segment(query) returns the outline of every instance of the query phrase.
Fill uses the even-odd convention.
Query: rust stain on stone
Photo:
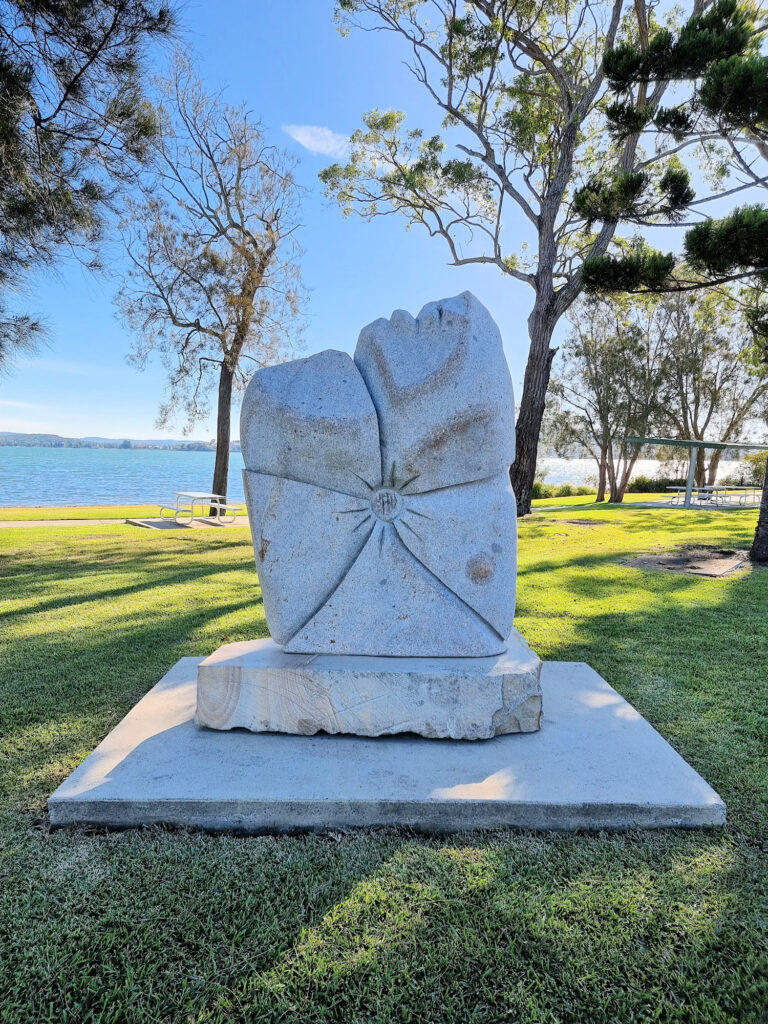
[[[483,585],[488,583],[494,575],[494,565],[485,555],[476,555],[469,559],[466,565],[466,572],[469,579],[474,583],[478,585]]]

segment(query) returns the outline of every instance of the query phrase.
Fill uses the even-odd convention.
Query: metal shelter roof
[[[711,441],[692,439],[671,439],[648,437],[626,437],[627,443],[648,444],[663,446],[690,448],[702,448],[723,450],[728,449],[746,449],[758,451],[768,449],[768,441],[762,444],[734,442]]]

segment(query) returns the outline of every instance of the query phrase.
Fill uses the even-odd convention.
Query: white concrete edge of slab
[[[90,825],[119,828],[158,824],[237,832],[284,832],[358,826],[399,825],[429,831],[506,827],[542,830],[618,830],[644,828],[720,826],[725,823],[725,805],[717,794],[623,698],[585,664],[545,662],[542,678],[546,724],[542,732],[471,742],[399,737],[380,739],[215,732],[194,727],[194,682],[199,658],[184,658],[137,704],[48,800],[51,825]],[[625,745],[618,774],[605,782],[606,747],[611,739]],[[567,760],[549,779],[547,759],[559,751]],[[578,712],[569,709],[563,695],[582,694]],[[429,789],[433,783],[455,783]]]

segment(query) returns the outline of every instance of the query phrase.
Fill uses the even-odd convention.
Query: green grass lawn
[[[117,519],[155,517],[159,515],[159,504],[122,506],[112,505],[99,506],[21,507],[0,507],[0,521],[86,520],[102,518]],[[568,497],[536,500],[532,504],[534,508],[541,507],[580,505],[588,505],[598,508],[592,495],[580,495]],[[627,494],[626,499],[627,503],[635,501],[661,500],[669,496],[665,494]]]
[[[207,654],[222,642],[267,634],[247,528],[160,534],[119,524],[2,529],[0,543],[0,1022],[379,1022],[529,1022],[539,1024],[624,1024],[628,1022],[766,1022],[768,1011],[768,570],[748,569],[722,580],[640,571],[621,564],[628,556],[690,542],[748,548],[756,512],[687,512],[592,507],[539,512],[521,523],[518,627],[543,658],[587,661],[636,706],[725,798],[730,816],[727,830],[589,835],[522,834],[504,830],[428,838],[393,829],[291,837],[235,837],[156,829],[119,833],[48,831],[46,797],[180,656]]]

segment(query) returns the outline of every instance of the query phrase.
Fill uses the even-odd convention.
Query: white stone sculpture
[[[223,647],[199,666],[198,721],[214,727],[311,733],[319,730],[369,735],[412,730],[426,735],[477,738],[538,728],[541,709],[540,662],[513,629],[516,574],[516,506],[507,471],[514,458],[514,398],[500,334],[489,313],[475,297],[468,293],[426,305],[415,319],[402,310],[362,330],[354,357],[333,350],[259,371],[249,384],[241,411],[245,490],[265,613],[273,640]]]
[[[427,305],[415,320],[403,310],[362,330],[354,357],[332,350],[256,373],[243,400],[240,437],[245,464],[245,487],[266,616],[272,637],[288,652],[404,656],[484,656],[502,653],[513,627],[516,576],[516,506],[507,471],[514,458],[514,406],[512,386],[498,330],[486,309],[470,293]]]

